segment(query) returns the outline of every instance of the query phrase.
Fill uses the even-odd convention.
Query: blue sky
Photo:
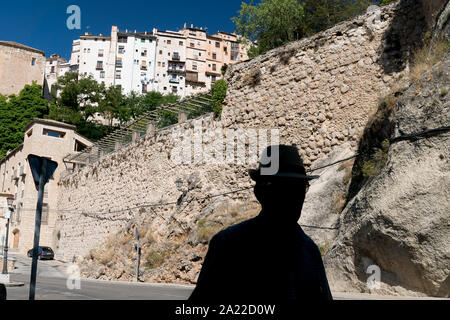
[[[70,58],[71,46],[72,42],[87,31],[91,33],[109,35],[112,24],[116,25],[122,30],[150,31],[155,27],[162,30],[177,30],[183,27],[184,22],[200,27],[208,27],[208,33],[213,33],[219,30],[230,32],[234,31],[234,26],[230,18],[237,15],[242,0],[228,0],[224,1],[206,0],[176,0],[148,1],[136,0],[132,1],[80,0],[43,0],[39,1],[33,0],[9,1],[1,1],[0,8],[0,40],[15,41],[44,51],[47,57],[54,53],[59,54],[66,58]],[[69,30],[66,26],[66,21],[69,16],[66,12],[68,5],[78,5],[81,9],[81,30]]]

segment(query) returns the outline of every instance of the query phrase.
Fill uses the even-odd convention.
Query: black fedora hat
[[[251,179],[255,181],[281,179],[292,179],[311,180],[319,178],[320,176],[307,175],[303,163],[296,146],[278,145],[274,145],[266,148],[262,155],[258,169],[249,169],[248,171]],[[277,152],[278,148],[278,164],[279,162],[278,170],[272,174],[262,174],[261,169],[266,168],[270,168],[270,161],[273,156],[272,152]]]

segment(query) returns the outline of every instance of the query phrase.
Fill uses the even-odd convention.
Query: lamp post
[[[14,210],[13,205],[14,198],[7,198],[7,200],[8,212],[6,213],[7,223],[6,228],[7,226],[6,233],[6,237],[4,249],[3,260],[3,269],[2,274],[8,274],[7,266],[8,258],[8,247],[9,229],[10,219],[11,215]]]

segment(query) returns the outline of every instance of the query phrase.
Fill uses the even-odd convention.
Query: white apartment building
[[[46,59],[45,71],[44,86],[44,97],[49,100],[58,95],[55,85],[59,77],[60,77],[67,73],[70,69],[70,63],[68,62],[62,57],[56,54],[52,54],[49,58]]]
[[[114,84],[111,80],[113,77],[112,75],[106,76],[107,70],[110,63],[109,57],[110,53],[111,37],[100,35],[93,36],[87,33],[85,35],[81,36],[79,40],[74,41],[72,56],[70,61],[71,71],[77,71],[82,76],[86,77],[91,76],[99,83],[103,83],[107,86]]]
[[[156,75],[157,87],[154,89],[161,93],[166,94],[172,93],[182,97],[186,96],[185,84],[186,72],[186,38],[180,33],[172,31],[160,31],[154,28],[153,33],[157,37],[156,68]]]
[[[155,68],[156,38],[150,33],[140,33],[120,32],[116,26],[112,26],[111,36],[95,35],[91,35],[87,33],[78,40],[74,40],[70,64],[70,70],[76,72],[85,77],[92,76],[98,83],[104,83],[107,87],[113,85],[121,85],[124,94],[128,94],[132,91],[139,93],[146,93],[147,91],[156,90],[155,77]]]
[[[157,90],[157,85],[155,82],[155,61],[157,38],[150,33],[142,33],[114,32],[117,28],[113,26],[111,42],[111,46],[116,47],[115,58],[115,66],[114,85],[120,85],[123,89],[123,91],[126,95],[132,91],[139,93],[146,93],[153,90]]]

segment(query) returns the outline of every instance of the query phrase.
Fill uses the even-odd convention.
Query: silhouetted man
[[[328,300],[332,299],[320,253],[314,242],[306,235],[298,224],[306,192],[309,185],[308,181],[319,177],[307,176],[303,163],[296,147],[280,145],[269,147],[264,151],[258,170],[249,170],[250,177],[256,182],[254,190],[256,196],[262,207],[260,214],[256,217],[222,231],[212,238],[198,280],[197,285],[189,300],[194,301],[252,301],[315,300]],[[273,155],[279,150],[278,173],[266,175],[261,171],[273,164]],[[268,164],[267,159],[270,153],[272,164]]]
[[[7,298],[7,294],[6,287],[5,285],[0,283],[0,300],[6,300]]]

